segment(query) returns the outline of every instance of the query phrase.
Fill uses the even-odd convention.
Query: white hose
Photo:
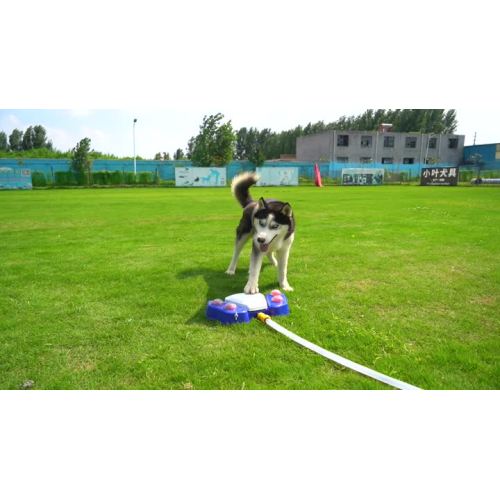
[[[260,320],[276,331],[282,334],[298,344],[339,364],[374,379],[399,389],[404,390],[421,390],[418,387],[411,385],[388,376],[349,360],[343,357],[326,350],[304,339],[284,328],[274,321],[266,314],[261,313],[256,317]]]

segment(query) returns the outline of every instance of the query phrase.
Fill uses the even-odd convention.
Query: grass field
[[[0,389],[17,389],[26,380],[34,380],[34,389],[385,389],[386,386],[338,366],[298,346],[259,323],[226,327],[204,320],[205,301],[241,291],[246,281],[250,247],[244,249],[236,277],[223,274],[231,257],[234,233],[241,211],[227,189],[152,189],[55,190],[24,192],[0,192]],[[500,189],[491,188],[426,188],[411,186],[387,186],[371,188],[254,188],[253,196],[269,196],[291,202],[297,218],[297,234],[289,266],[291,316],[280,318],[280,323],[303,337],[345,357],[425,389],[500,389]],[[261,292],[276,288],[275,269],[266,263],[261,274]]]

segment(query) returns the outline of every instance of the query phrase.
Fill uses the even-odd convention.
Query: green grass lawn
[[[17,389],[26,380],[34,380],[36,389],[384,389],[388,387],[345,369],[298,346],[258,322],[228,327],[206,321],[204,313],[206,301],[241,291],[246,283],[250,246],[243,251],[236,277],[223,274],[231,258],[234,234],[241,213],[228,188],[211,189],[101,189],[0,192],[0,389]],[[253,188],[253,197],[268,196],[291,202],[295,212],[298,227],[289,265],[289,280],[295,291],[288,294],[292,315],[278,319],[283,326],[329,350],[384,373],[426,389],[500,389],[500,315],[500,192],[499,188],[386,186],[359,188]],[[275,269],[266,263],[261,274],[261,292],[276,288]]]

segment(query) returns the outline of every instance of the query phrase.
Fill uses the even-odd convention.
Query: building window
[[[341,156],[337,156],[336,159],[337,163],[348,163],[348,157]]]
[[[361,157],[360,160],[361,163],[372,163],[373,161],[371,157]]]
[[[414,164],[415,162],[415,158],[410,158],[406,157],[408,158],[403,158],[403,164]]]
[[[428,141],[428,148],[431,149],[435,149],[437,146],[437,138],[435,137],[430,137]]]
[[[384,136],[384,147],[387,148],[393,148],[395,143],[395,137],[393,136]]]
[[[405,140],[405,148],[410,148],[412,149],[417,147],[417,138],[415,137],[406,137]]]
[[[349,136],[347,135],[338,135],[337,142],[337,146],[340,146],[345,147],[349,146]]]
[[[425,158],[425,164],[429,164],[433,165],[437,163],[437,159],[435,158]]]
[[[394,163],[394,159],[391,157],[383,157],[382,160],[382,164],[392,164]]]
[[[497,144],[496,147],[496,151],[495,158],[496,160],[500,160],[500,144]]]
[[[361,136],[361,147],[365,147],[364,148],[368,147],[372,147],[372,136]]]
[[[448,148],[451,149],[457,149],[458,147],[458,138],[449,138],[448,141]]]

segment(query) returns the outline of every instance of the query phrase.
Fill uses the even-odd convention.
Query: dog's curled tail
[[[244,208],[253,201],[250,195],[249,190],[252,185],[256,184],[260,177],[254,172],[243,172],[233,178],[231,185],[231,189],[232,193],[237,200],[241,205]]]

